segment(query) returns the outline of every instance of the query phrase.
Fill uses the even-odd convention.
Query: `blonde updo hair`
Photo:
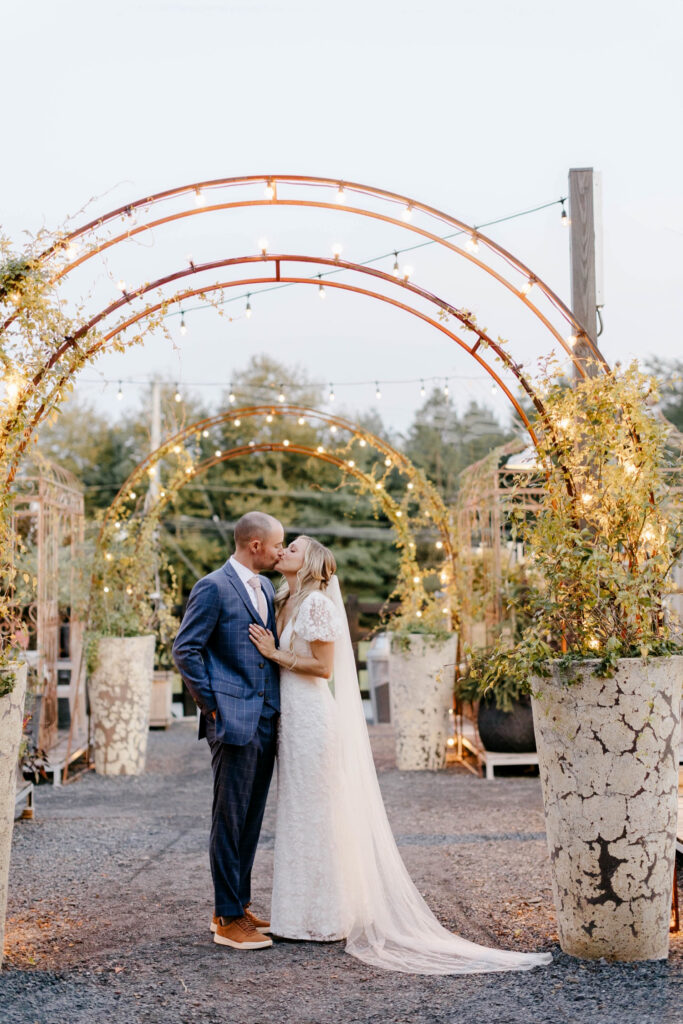
[[[306,541],[306,548],[302,565],[297,574],[297,585],[290,619],[294,621],[301,605],[306,596],[313,591],[325,591],[337,568],[335,558],[332,552],[317,540],[307,535],[300,535],[297,540]],[[276,613],[278,613],[290,595],[289,583],[285,580],[278,589],[275,598]]]

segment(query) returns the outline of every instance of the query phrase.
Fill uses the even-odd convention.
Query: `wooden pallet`
[[[68,730],[50,750],[48,755],[49,763],[45,770],[48,775],[52,777],[51,780],[55,786],[61,785],[64,767],[73,763],[85,755],[89,757],[90,749],[87,733],[75,734],[71,739],[71,748],[69,752],[69,741]]]
[[[34,811],[35,807],[34,800],[34,784],[26,780],[22,777],[17,779],[15,799],[15,819],[17,816],[17,810],[23,803],[25,805],[19,817],[26,820],[32,820],[34,816]]]

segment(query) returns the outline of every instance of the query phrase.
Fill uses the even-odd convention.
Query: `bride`
[[[262,655],[280,664],[281,706],[278,746],[278,781],[271,928],[273,935],[292,939],[326,941],[345,939],[347,952],[370,965],[415,974],[451,974],[529,969],[550,962],[550,954],[525,954],[482,947],[445,930],[435,918],[413,884],[402,861],[384,809],[366,727],[350,637],[333,554],[315,539],[300,535],[285,549],[277,566],[285,580],[277,595],[279,650],[271,632],[252,623],[250,637]]]

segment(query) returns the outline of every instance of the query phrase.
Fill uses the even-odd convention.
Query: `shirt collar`
[[[241,581],[246,585],[251,578],[260,574],[255,573],[236,559],[232,554],[229,559],[230,564],[238,575]]]

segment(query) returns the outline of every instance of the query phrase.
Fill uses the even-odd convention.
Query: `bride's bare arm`
[[[261,654],[285,669],[293,669],[297,674],[308,675],[312,677],[330,679],[333,673],[334,642],[311,641],[311,657],[303,657],[295,654],[291,651],[276,648],[273,634],[268,630],[252,622],[249,628],[250,638]]]

